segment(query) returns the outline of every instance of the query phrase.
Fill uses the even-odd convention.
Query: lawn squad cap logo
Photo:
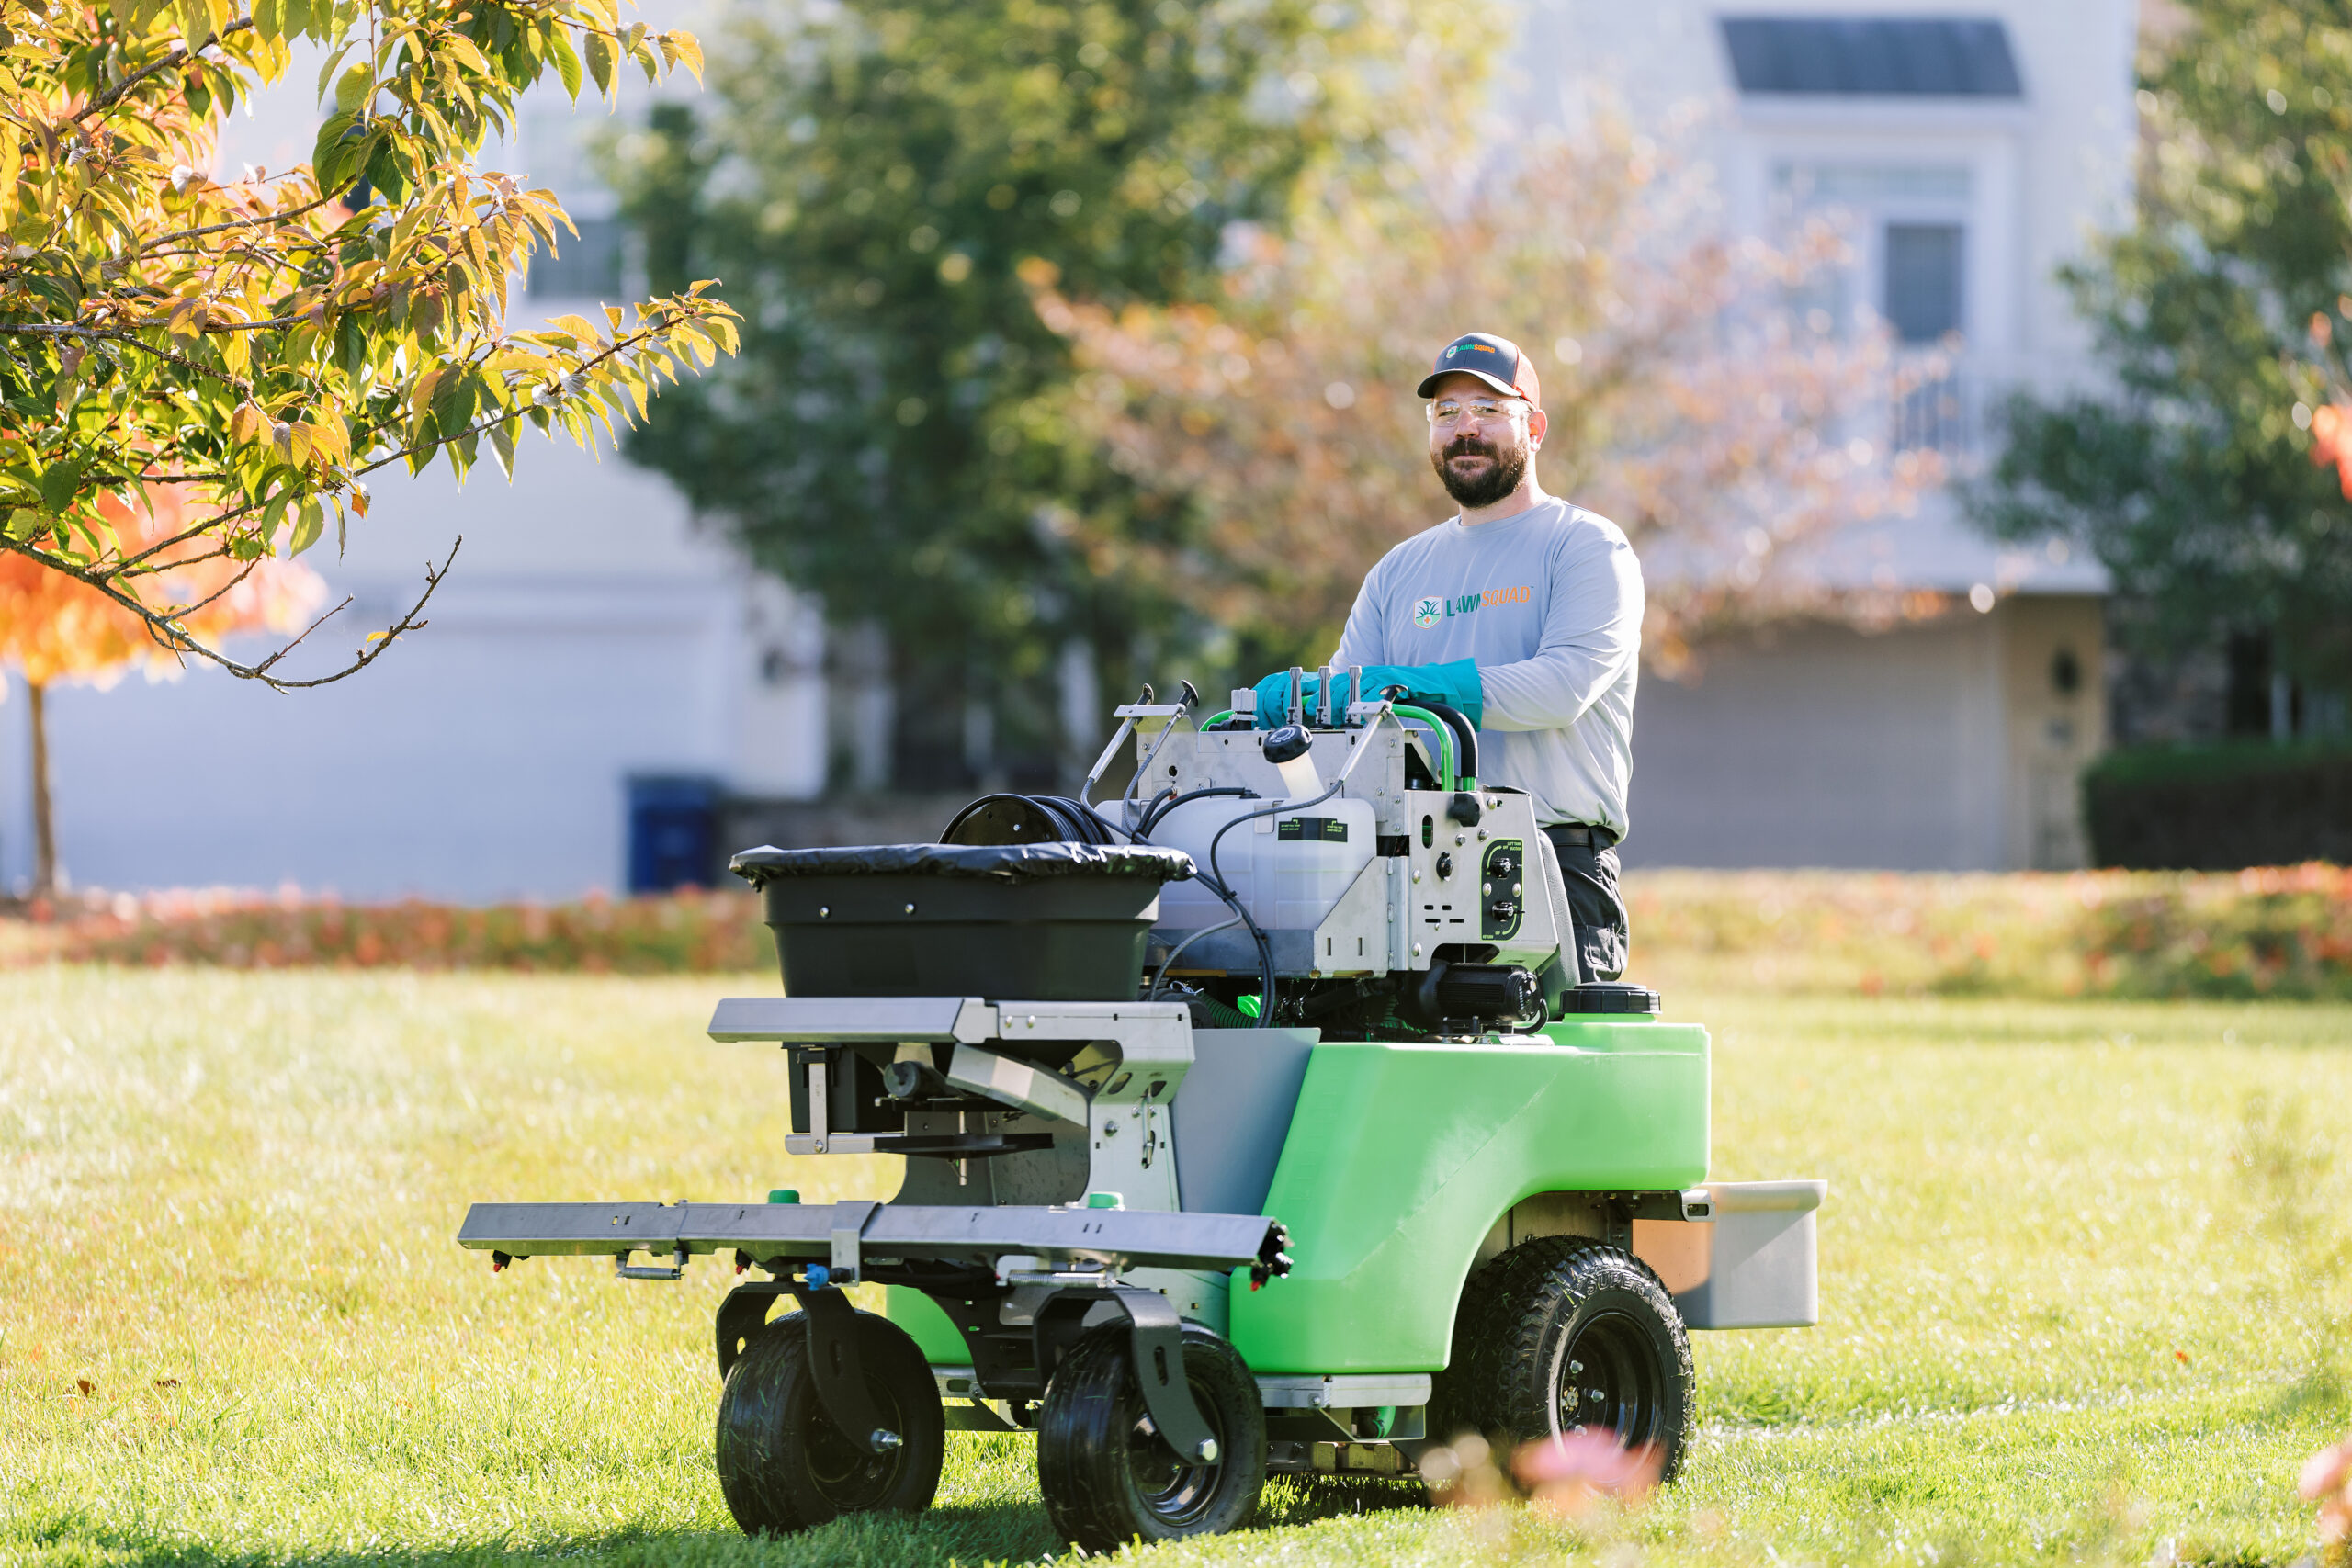
[[[1512,341],[1491,333],[1473,333],[1463,334],[1440,351],[1430,373],[1419,383],[1417,395],[1425,399],[1432,396],[1438,381],[1448,373],[1465,373],[1475,377],[1498,394],[1522,400],[1536,409],[1542,406],[1539,378],[1532,362]]]
[[[1413,622],[1417,626],[1427,627],[1436,624],[1442,617],[1444,611],[1443,600],[1437,596],[1422,596],[1416,602],[1413,612]]]

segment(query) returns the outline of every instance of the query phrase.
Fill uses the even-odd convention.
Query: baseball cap
[[[1524,398],[1530,404],[1541,408],[1539,378],[1532,360],[1510,340],[1493,334],[1474,332],[1456,338],[1438,354],[1432,372],[1420,382],[1417,396],[1429,398],[1441,376],[1458,372],[1473,375],[1504,395]]]

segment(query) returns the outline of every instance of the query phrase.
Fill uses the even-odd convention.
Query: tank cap
[[[1091,1210],[1124,1210],[1123,1194],[1112,1191],[1094,1191],[1087,1194],[1085,1206]]]
[[[1295,761],[1307,753],[1311,745],[1305,730],[1301,726],[1287,724],[1268,732],[1263,742],[1262,750],[1266,761],[1276,765]]]
[[[1659,992],[1635,985],[1609,982],[1589,982],[1569,988],[1564,995],[1564,1014],[1613,1014],[1657,1015],[1662,1010]]]
[[[786,1189],[777,1189],[768,1191],[766,1201],[772,1204],[786,1203],[791,1204],[798,1204],[802,1199],[798,1190]]]

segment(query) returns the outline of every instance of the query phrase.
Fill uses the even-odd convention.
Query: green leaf
[[[582,62],[566,29],[558,27],[549,38],[549,49],[555,59],[560,79],[569,96],[577,101],[582,83]]]
[[[616,59],[610,38],[600,32],[591,32],[586,39],[587,62],[590,73],[601,94],[608,97],[612,95]]]
[[[511,483],[514,477],[518,420],[506,419],[492,426],[489,432],[494,455],[503,471]]]
[[[355,62],[340,75],[335,85],[334,100],[337,113],[351,114],[362,108],[372,95],[375,80],[371,63],[364,60]]]
[[[469,369],[454,371],[444,377],[434,390],[431,406],[441,434],[449,437],[465,427],[473,415],[481,390],[479,378]]]
[[[323,533],[324,513],[322,503],[314,497],[302,502],[298,519],[289,540],[289,552],[299,556],[315,545]]]
[[[347,136],[338,141],[315,165],[315,173],[321,190],[339,193],[350,187],[379,150],[383,140],[381,133],[370,132],[363,135]]]
[[[78,491],[85,465],[81,459],[69,458],[48,468],[40,474],[38,487],[45,506],[52,515],[63,513]]]
[[[327,181],[324,173],[327,162],[355,126],[356,117],[348,113],[340,113],[327,118],[322,124],[315,139],[311,157],[314,173],[318,175],[322,189],[341,189]]]
[[[346,43],[330,53],[322,62],[317,78],[316,96],[322,99],[327,96],[329,85],[339,65],[354,46],[350,43]],[[303,4],[303,0],[288,0],[289,10]]]

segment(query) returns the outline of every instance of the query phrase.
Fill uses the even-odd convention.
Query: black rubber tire
[[[1149,1426],[1133,1364],[1131,1327],[1122,1321],[1095,1326],[1075,1341],[1055,1369],[1039,1412],[1037,1444],[1039,1487],[1057,1536],[1093,1553],[1113,1551],[1136,1539],[1145,1542],[1225,1532],[1244,1527],[1256,1513],[1265,1481],[1267,1443],[1263,1408],[1256,1382],[1231,1342],[1193,1323],[1183,1325],[1183,1360],[1192,1393],[1219,1446],[1219,1459],[1206,1466],[1184,1466]]]
[[[822,1408],[810,1369],[805,1317],[797,1311],[769,1324],[749,1342],[727,1376],[717,1416],[716,1462],[723,1495],[735,1520],[747,1534],[784,1533],[820,1525],[844,1514],[893,1510],[915,1513],[930,1506],[938,1486],[945,1448],[944,1413],[933,1376],[920,1348],[904,1330],[878,1314],[857,1312],[858,1350],[870,1395],[885,1427],[902,1437],[899,1449],[867,1457],[850,1444]]]
[[[1688,1333],[1666,1290],[1649,1268],[1623,1250],[1581,1236],[1532,1238],[1488,1261],[1467,1282],[1457,1315],[1450,1364],[1433,1392],[1431,1436],[1442,1441],[1465,1429],[1514,1444],[1557,1437],[1587,1426],[1606,1426],[1629,1448],[1645,1442],[1657,1446],[1663,1481],[1677,1476],[1688,1443],[1696,1399]]]

